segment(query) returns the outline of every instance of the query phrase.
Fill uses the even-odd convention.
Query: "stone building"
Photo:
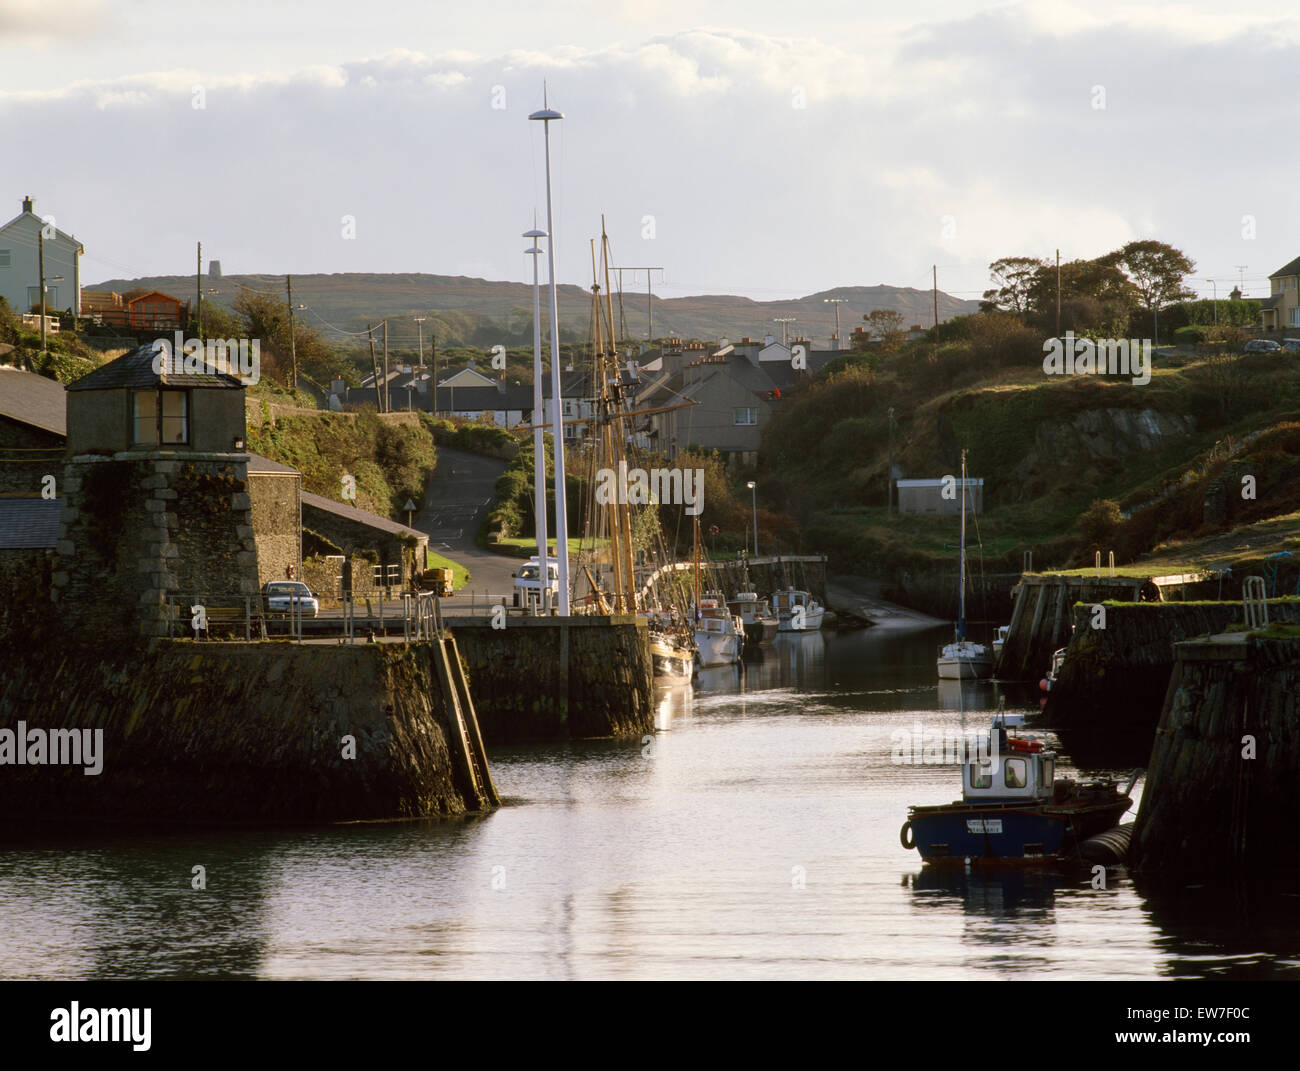
[[[144,346],[103,366],[67,387],[67,459],[63,482],[64,504],[53,584],[60,619],[67,625],[145,636],[167,635],[169,606],[195,600],[211,606],[242,604],[242,596],[257,595],[260,586],[247,469],[243,385],[231,376],[207,372],[195,374],[155,371],[152,346]]]
[[[368,557],[372,559],[372,576],[360,578],[360,585],[354,580],[354,593],[366,590],[365,580],[369,579],[369,588],[398,590],[409,581],[412,568],[424,569],[428,545],[428,534],[401,524],[309,492],[302,492],[302,522],[307,528],[323,537],[342,550],[345,559]]]
[[[39,495],[47,484],[46,475],[61,475],[66,435],[66,418],[64,388],[56,380],[0,364],[0,495]]]
[[[297,470],[257,454],[249,453],[247,468],[259,582],[263,586],[269,581],[300,577],[302,565],[301,475]]]

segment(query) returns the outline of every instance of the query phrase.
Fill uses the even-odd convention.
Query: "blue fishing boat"
[[[962,763],[962,799],[948,804],[911,807],[899,837],[904,848],[917,850],[926,864],[983,866],[1056,864],[1078,858],[1078,846],[1088,838],[1112,828],[1131,805],[1130,794],[1139,771],[1135,771],[1123,788],[1114,780],[1104,779],[1082,782],[1054,777],[1057,757],[1038,737],[1010,732],[1023,724],[1023,716],[997,713],[987,736],[974,742],[972,761]]]

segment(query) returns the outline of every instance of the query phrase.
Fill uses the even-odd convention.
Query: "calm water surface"
[[[995,684],[936,685],[933,654],[945,634],[876,632],[779,638],[756,664],[708,672],[695,684],[661,691],[658,732],[650,739],[496,750],[490,757],[505,807],[486,817],[461,821],[353,825],[325,829],[98,838],[6,847],[0,857],[0,978],[258,977],[263,978],[875,978],[908,979],[1240,977],[1300,977],[1300,902],[1293,888],[1139,890],[1118,870],[1102,891],[1081,877],[1041,874],[932,877],[897,840],[909,803],[947,802],[960,794],[955,767],[893,764],[891,735],[896,729],[984,726],[1001,693]],[[1009,692],[1007,708],[1038,712],[1035,692]],[[206,867],[207,891],[189,887],[194,865]]]

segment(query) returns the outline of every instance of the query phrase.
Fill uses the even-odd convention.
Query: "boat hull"
[[[697,665],[702,668],[731,664],[740,661],[742,645],[742,637],[732,632],[722,633],[711,633],[696,631],[697,653]]]
[[[778,632],[800,632],[817,631],[821,629],[824,615],[824,609],[820,607],[807,610],[804,615],[802,627],[795,627],[793,615],[783,613],[779,618],[778,627]]]
[[[903,832],[905,840],[909,834],[926,865],[1014,866],[1051,864],[1075,858],[1079,843],[1114,826],[1131,804],[1127,796],[1110,801],[1082,806],[1032,807],[1012,804],[1000,807],[958,804],[932,808],[913,808]]]
[[[990,679],[992,675],[992,662],[988,659],[981,660],[959,659],[942,659],[938,660],[938,677],[942,680],[975,680]]]

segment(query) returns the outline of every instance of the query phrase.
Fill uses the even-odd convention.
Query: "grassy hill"
[[[435,311],[434,322],[425,324],[425,343],[436,332],[441,345],[531,345],[531,284],[444,275],[345,273],[293,276],[295,304],[305,304],[302,321],[321,330],[326,338],[344,339],[342,332],[364,331],[366,323],[392,318],[391,341],[413,349],[417,343],[416,326],[410,317]],[[704,339],[754,337],[776,332],[775,316],[795,316],[797,330],[823,344],[834,330],[836,308],[823,299],[840,296],[841,331],[846,338],[865,313],[880,308],[899,310],[908,325],[933,323],[931,292],[879,285],[871,287],[844,287],[789,300],[756,301],[740,296],[709,295],[653,300],[654,335]],[[285,277],[252,274],[204,278],[205,300],[229,306],[244,288],[283,297]],[[558,293],[562,334],[567,341],[585,341],[589,332],[591,292],[574,285],[561,285]],[[195,293],[194,276],[159,276],[135,279],[111,279],[87,285],[93,289],[113,290],[156,289],[187,299]],[[625,322],[628,338],[645,339],[648,321],[645,286],[625,291],[620,314],[616,299],[615,317]],[[940,319],[974,312],[978,304],[939,293]]]
[[[955,518],[889,516],[885,507],[892,407],[895,470],[900,477],[934,478],[959,472],[961,448],[967,449],[969,476],[984,479],[984,511],[971,525],[968,544],[989,571],[1020,569],[1022,551],[1033,550],[1036,569],[1090,566],[1095,551],[1114,551],[1118,562],[1177,572],[1214,565],[1258,571],[1265,555],[1300,549],[1300,363],[1290,356],[1210,356],[1192,351],[1160,351],[1150,383],[1136,386],[1126,377],[1044,375],[1041,342],[1031,331],[994,318],[974,317],[944,335],[906,346],[894,353],[845,357],[816,379],[786,393],[781,412],[764,431],[759,480],[768,504],[800,519],[805,545],[831,553],[839,567],[883,578],[949,568],[957,555],[958,527]]]

